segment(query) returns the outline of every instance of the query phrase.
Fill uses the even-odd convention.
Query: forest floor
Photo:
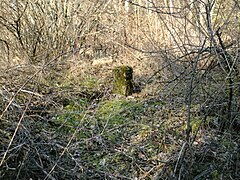
[[[108,61],[104,63],[77,61],[73,59],[66,64],[54,64],[54,71],[47,68],[40,71],[35,67],[23,66],[2,70],[1,77],[2,88],[0,94],[2,98],[0,105],[1,109],[0,150],[1,164],[0,179],[145,179],[236,179],[240,179],[240,136],[238,132],[233,130],[219,131],[217,116],[205,116],[199,104],[192,104],[191,111],[191,121],[192,131],[190,140],[186,142],[187,110],[183,83],[177,83],[174,87],[167,84],[162,85],[156,77],[152,78],[155,73],[150,67],[154,66],[158,63],[149,61],[147,65],[136,60]],[[142,91],[127,97],[111,94],[112,82],[112,68],[122,64],[132,66],[134,70],[134,82]]]

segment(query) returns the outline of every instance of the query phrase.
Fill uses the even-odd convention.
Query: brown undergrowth
[[[185,132],[186,128],[186,110],[184,97],[179,90],[181,85],[177,89],[173,89],[171,93],[162,87],[160,92],[155,90],[155,94],[147,94],[145,89],[154,84],[142,87],[142,92],[127,98],[111,94],[111,68],[114,64],[95,67],[88,64],[88,70],[91,69],[91,73],[87,76],[83,72],[82,66],[67,68],[64,73],[53,81],[48,81],[54,79],[53,75],[34,74],[37,70],[33,68],[23,67],[12,70],[8,69],[1,74],[2,84],[1,94],[2,98],[1,105],[1,168],[0,175],[2,179],[105,179],[173,179],[177,178],[190,179],[204,179],[235,178],[239,177],[239,136],[237,132],[227,131],[222,134],[218,132],[217,124],[213,123],[215,116],[210,116],[206,119],[199,106],[192,108],[192,131],[191,142],[186,142]],[[136,76],[135,81],[142,79]],[[73,70],[78,69],[81,73]]]
[[[65,179],[179,179],[189,180],[212,179],[239,179],[240,175],[239,108],[239,40],[238,5],[237,1],[190,1],[145,1],[102,1],[89,0],[49,1],[42,0],[30,1],[20,0],[14,1],[1,0],[0,8],[0,139],[0,179],[48,179],[52,180]],[[121,65],[131,66],[133,70],[135,93],[131,96],[125,97],[112,93],[112,68]]]

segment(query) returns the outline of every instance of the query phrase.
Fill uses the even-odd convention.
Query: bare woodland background
[[[239,0],[164,0],[160,1],[152,0],[61,0],[2,0],[0,4],[0,86],[0,126],[0,179],[7,179],[209,179],[236,179],[240,178],[239,143],[239,92],[239,43],[240,33]],[[135,88],[142,91],[132,97],[123,97],[112,94],[112,69],[120,65],[128,65],[133,67]]]

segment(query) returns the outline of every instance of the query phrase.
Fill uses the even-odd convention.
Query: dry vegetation
[[[100,0],[67,0],[63,1],[51,0],[2,0],[0,6],[0,128],[0,179],[157,179],[215,179],[240,179],[240,115],[239,111],[240,99],[239,71],[240,35],[239,2],[232,0],[177,1],[165,0],[163,2],[142,0],[127,1],[113,0],[106,1]],[[112,68],[123,64],[133,67],[135,88],[142,91],[130,97],[122,97],[111,93],[112,87]]]

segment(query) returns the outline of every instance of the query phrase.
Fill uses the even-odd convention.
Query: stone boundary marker
[[[113,69],[113,76],[114,80],[113,85],[113,92],[114,94],[118,94],[126,96],[129,96],[133,94],[133,68],[128,66],[118,66]]]

